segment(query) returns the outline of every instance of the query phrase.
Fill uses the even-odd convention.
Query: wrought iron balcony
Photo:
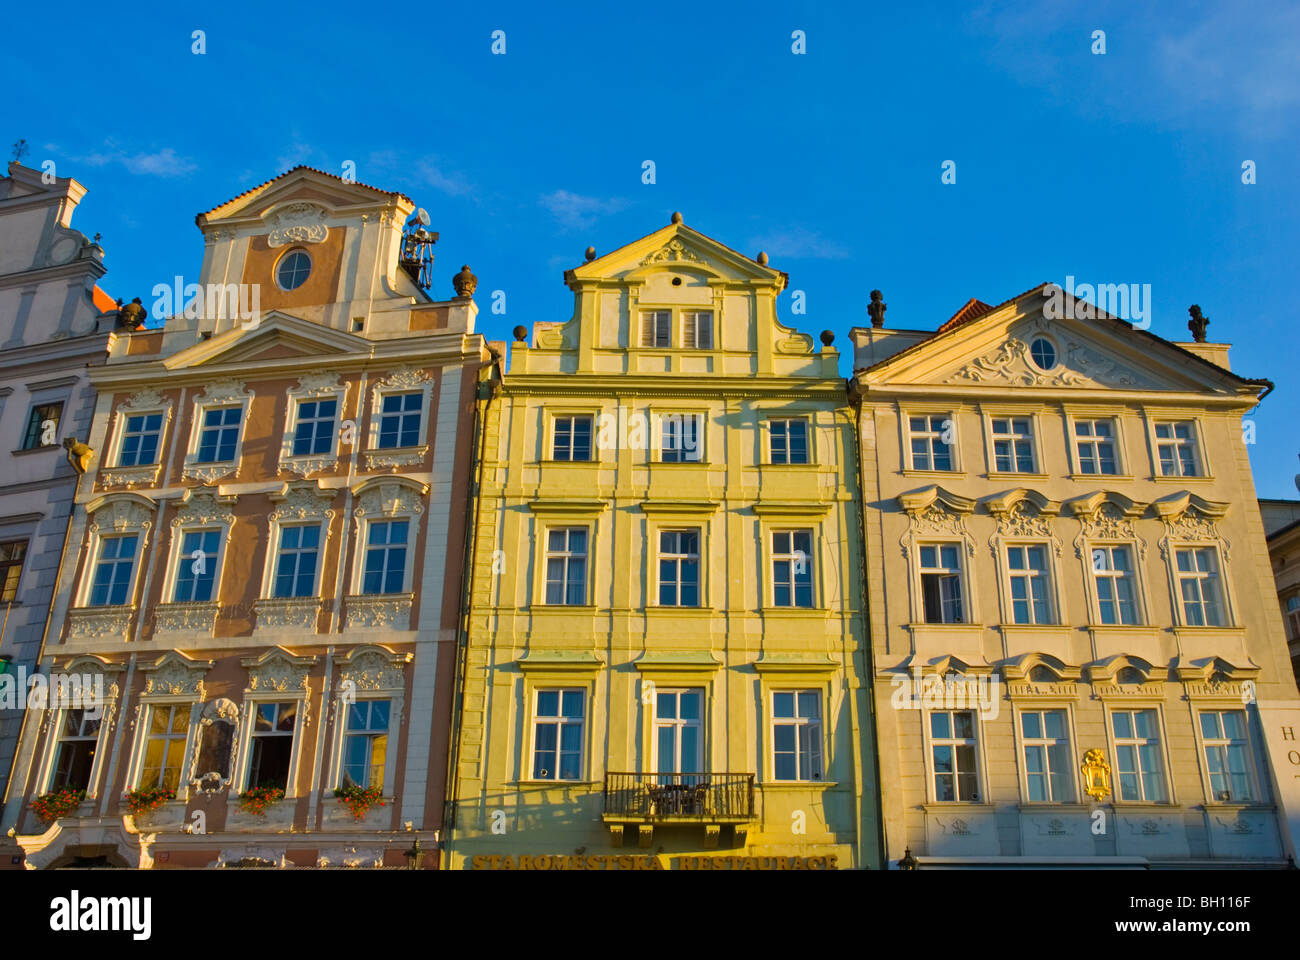
[[[604,820],[633,823],[699,822],[713,824],[746,822],[755,819],[754,790],[755,774],[727,773],[640,773],[610,772],[605,775],[604,794]]]

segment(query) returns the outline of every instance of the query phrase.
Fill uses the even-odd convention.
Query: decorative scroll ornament
[[[1194,494],[1184,492],[1178,495],[1155,502],[1154,507],[1165,525],[1166,533],[1160,542],[1161,554],[1167,557],[1170,550],[1178,541],[1189,542],[1213,542],[1218,544],[1224,561],[1229,558],[1231,544],[1221,533],[1218,524],[1231,504],[1206,500]]]
[[[215,793],[229,786],[233,776],[234,751],[239,714],[238,708],[234,702],[225,698],[218,698],[205,705],[199,722],[198,741],[194,762],[189,780],[192,786],[205,793]]]
[[[328,237],[328,229],[324,223],[324,210],[316,205],[307,203],[294,203],[282,208],[270,217],[268,221],[271,227],[267,237],[268,246],[274,248],[296,243],[307,244],[315,244],[323,242]]]
[[[641,265],[645,265],[668,262],[704,262],[703,259],[690,250],[678,239],[674,238],[658,250],[646,256],[640,261]]]
[[[1132,387],[1149,385],[1149,381],[1117,362],[1101,355],[1076,342],[1068,342],[1056,367],[1045,371],[1031,361],[1028,343],[1013,336],[991,352],[968,363],[953,374],[950,380],[983,383],[1007,383],[1015,385],[1045,387],[1102,385],[1112,387]]]
[[[1111,768],[1102,751],[1098,749],[1090,749],[1085,754],[1080,768],[1082,773],[1085,793],[1099,802],[1105,799],[1111,793]]]
[[[411,367],[407,367],[398,370],[376,383],[376,391],[403,390],[411,390],[423,387],[433,377],[428,370]]]
[[[142,668],[147,674],[144,694],[149,695],[192,696],[202,700],[204,694],[203,678],[212,665],[212,661],[191,661],[176,653],[168,653],[152,666]]]
[[[897,499],[900,506],[909,518],[909,525],[899,541],[903,555],[910,558],[914,547],[919,538],[938,536],[950,537],[961,540],[965,544],[968,555],[973,557],[976,551],[975,542],[966,527],[965,518],[974,509],[975,501],[948,492],[935,485],[924,489],[900,495]]]
[[[276,523],[291,521],[332,519],[336,512],[329,507],[334,498],[334,491],[321,488],[317,481],[294,481],[286,483],[279,494],[272,495],[271,499],[278,505],[268,516],[270,521]]]
[[[95,532],[127,533],[148,531],[152,525],[153,508],[149,502],[132,494],[106,498],[102,504],[93,508],[90,529]]]
[[[368,483],[357,498],[357,505],[354,509],[354,516],[360,518],[381,516],[385,517],[421,515],[424,511],[423,494],[428,489],[425,485],[416,486],[411,482],[396,478],[382,478]]]
[[[149,389],[144,389],[132,395],[117,407],[119,412],[158,411],[164,408],[169,408],[171,404],[156,391]]]
[[[188,489],[172,523],[172,527],[189,526],[211,523],[224,523],[228,528],[234,524],[232,505],[238,500],[234,495],[221,496],[216,487],[203,486]]]
[[[402,690],[404,686],[406,664],[411,660],[413,654],[392,654],[380,647],[356,648],[351,658],[343,667],[340,680],[342,684],[352,683],[354,690]]]
[[[248,690],[260,693],[268,692],[283,693],[307,690],[310,670],[316,661],[316,657],[295,657],[282,650],[272,649],[258,658],[247,658],[241,662],[249,669]]]

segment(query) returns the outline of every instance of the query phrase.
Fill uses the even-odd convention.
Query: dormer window
[[[310,274],[312,265],[310,256],[305,250],[295,249],[288,252],[281,258],[276,267],[276,281],[282,290],[291,291],[301,286],[307,279]]]

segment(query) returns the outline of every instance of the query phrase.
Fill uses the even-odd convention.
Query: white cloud
[[[72,162],[92,167],[101,167],[121,163],[131,174],[166,177],[182,176],[199,168],[192,159],[178,155],[173,147],[166,147],[151,153],[144,152],[129,154],[116,146],[114,141],[110,140],[105,142],[105,148],[85,155],[68,157]]]
[[[420,161],[417,169],[420,176],[425,183],[431,187],[452,196],[458,196],[470,193],[473,189],[471,182],[462,174],[456,171],[449,170],[435,157],[426,157]]]
[[[589,227],[601,217],[627,208],[628,202],[619,198],[604,199],[576,194],[566,190],[560,189],[539,198],[539,205],[549,212],[567,229],[584,229]]]
[[[772,258],[835,260],[848,259],[848,250],[835,241],[823,237],[820,233],[799,226],[779,232],[773,231],[750,239],[747,244],[752,250],[766,252]]]

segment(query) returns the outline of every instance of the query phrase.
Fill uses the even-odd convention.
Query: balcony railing
[[[636,773],[610,772],[605,775],[604,808],[606,820],[657,821],[743,822],[754,819],[754,774],[724,773]]]

